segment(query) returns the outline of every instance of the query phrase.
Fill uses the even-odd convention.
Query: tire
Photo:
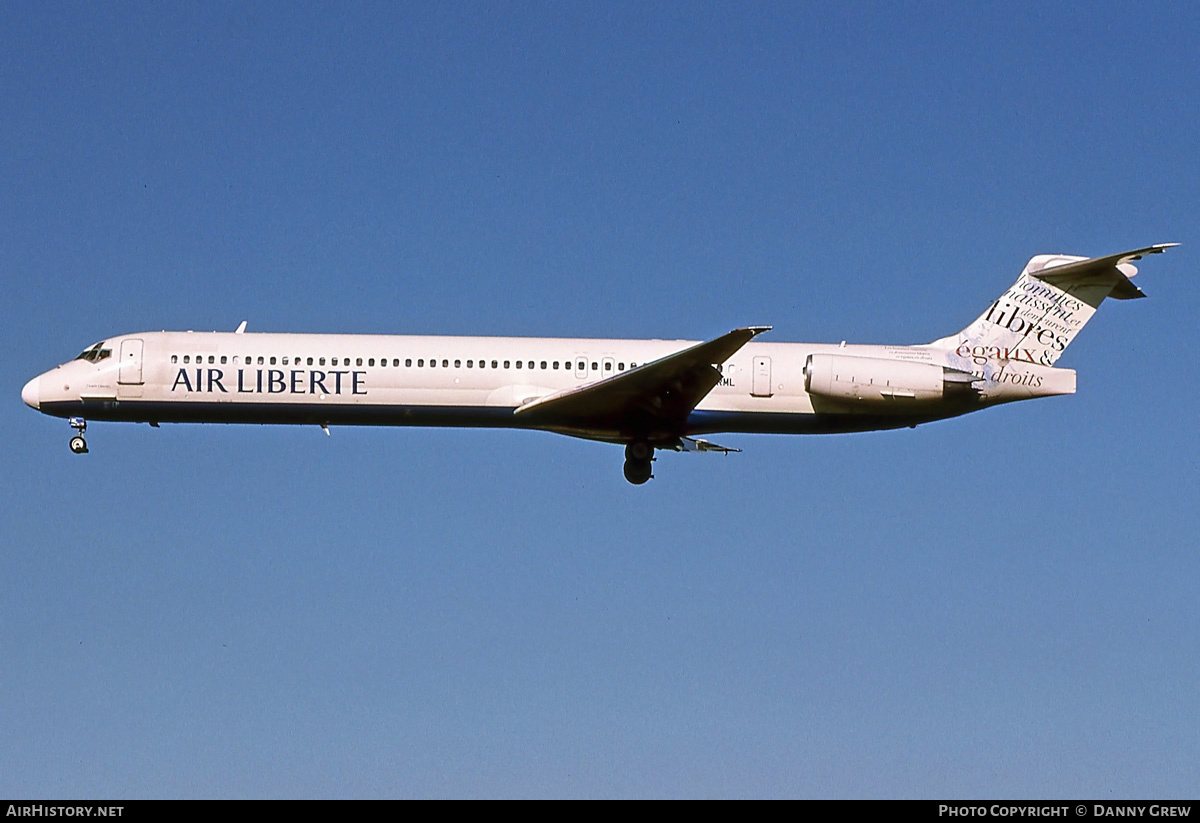
[[[631,460],[627,460],[624,465],[624,475],[627,481],[634,485],[641,485],[647,482],[652,476],[652,465],[649,460],[641,461]]]
[[[641,462],[645,461],[648,462],[653,457],[653,448],[647,443],[643,441],[635,441],[627,445],[626,450],[626,459],[632,461]]]

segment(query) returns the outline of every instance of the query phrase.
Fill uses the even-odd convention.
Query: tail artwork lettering
[[[990,305],[976,321],[957,334],[935,341],[932,345],[953,350],[966,363],[978,367],[993,361],[1022,361],[1044,366],[1054,366],[1060,356],[1090,319],[1105,298],[1130,299],[1145,296],[1130,280],[1138,271],[1131,263],[1146,254],[1159,253],[1176,244],[1161,244],[1108,257],[1092,258],[1064,255],[1037,255],[1030,260],[1015,283]]]

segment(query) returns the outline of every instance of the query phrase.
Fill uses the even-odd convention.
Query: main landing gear
[[[83,436],[86,431],[87,426],[85,418],[73,417],[68,420],[71,427],[77,430],[78,434],[72,437],[69,443],[71,451],[76,454],[83,454],[88,453],[86,441]]]
[[[634,485],[640,485],[645,483],[653,477],[652,466],[654,448],[643,441],[635,441],[626,447],[626,458],[624,466],[624,475],[627,481]]]

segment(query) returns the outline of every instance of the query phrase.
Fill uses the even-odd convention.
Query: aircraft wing
[[[1103,257],[1077,261],[1058,266],[1053,266],[1031,273],[1033,277],[1058,286],[1067,282],[1074,284],[1086,279],[1093,278],[1102,282],[1106,278],[1112,278],[1115,282],[1114,288],[1109,296],[1115,299],[1133,299],[1145,297],[1144,293],[1128,279],[1138,273],[1136,268],[1130,262],[1139,260],[1145,255],[1162,253],[1167,249],[1179,245],[1175,243],[1165,243]]]
[[[619,421],[623,427],[680,431],[689,413],[721,380],[721,373],[715,366],[723,363],[755,336],[769,330],[769,325],[736,329],[722,336],[593,383],[561,391],[526,402],[514,411],[519,415],[551,415],[560,420],[576,421],[581,424],[598,423],[611,425]]]

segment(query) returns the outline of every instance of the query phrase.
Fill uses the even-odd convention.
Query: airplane
[[[517,428],[541,430],[625,446],[624,477],[637,486],[652,478],[656,451],[735,452],[699,436],[717,433],[843,433],[911,427],[1014,401],[1075,393],[1076,372],[1057,367],[1057,360],[1106,297],[1123,300],[1146,296],[1130,279],[1138,272],[1131,262],[1178,245],[1169,242],[1099,258],[1054,254],[1033,256],[1013,285],[962,331],[923,345],[859,345],[756,342],[769,326],[744,326],[708,341],[247,333],[244,320],[233,333],[146,332],[110,338],[88,347],[79,356],[32,379],[21,390],[24,403],[46,414],[67,419],[76,432],[69,442],[72,453],[87,453],[86,422],[294,424],[319,426],[360,425]]]

